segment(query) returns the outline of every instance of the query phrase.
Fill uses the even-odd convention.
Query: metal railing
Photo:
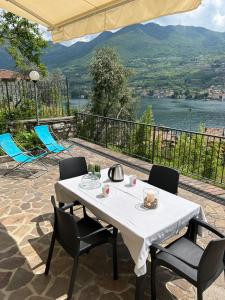
[[[215,136],[203,133],[145,124],[136,122],[121,120],[83,113],[75,113],[75,120],[76,136],[100,145],[140,159],[152,163],[159,164],[175,168],[185,175],[190,175],[198,178],[202,178],[223,185],[225,184],[225,137],[221,136]]]
[[[29,80],[0,80],[0,115],[6,116],[6,119],[26,119],[35,117],[35,88],[34,83]],[[70,104],[68,90],[68,84],[67,80],[45,80],[37,82],[37,94],[39,109],[40,117],[66,116],[70,114]]]

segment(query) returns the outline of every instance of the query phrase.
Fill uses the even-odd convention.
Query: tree
[[[48,73],[48,77],[47,79],[52,82],[58,82],[65,81],[66,79],[66,78],[61,69],[59,68],[54,69],[51,73]]]
[[[143,113],[140,119],[140,123],[146,123],[144,124],[154,125],[154,117],[152,109],[152,106],[150,105],[148,105],[146,109]]]
[[[93,83],[92,87],[91,108],[91,113],[98,114],[104,116],[108,116],[118,118],[125,118],[129,117],[134,116],[135,107],[134,101],[132,101],[132,94],[130,89],[128,86],[128,80],[132,73],[131,71],[125,68],[121,62],[119,57],[117,53],[114,49],[107,47],[97,49],[95,54],[91,61],[90,66],[90,73]]]
[[[152,127],[154,124],[154,117],[151,104],[150,106],[149,104],[148,106],[142,115],[140,119],[140,124],[136,125],[135,132],[135,143],[136,147],[135,151],[137,155],[150,158],[150,156],[153,154],[151,153],[152,147],[153,131]]]
[[[47,71],[46,67],[41,62],[41,58],[42,50],[47,46],[47,42],[43,38],[39,28],[36,24],[32,23],[25,19],[15,15],[9,12],[3,12],[0,16],[0,42],[7,51],[12,57],[15,61],[16,65],[20,70],[25,71],[29,71],[32,67],[37,69],[43,74],[41,75],[46,75]]]

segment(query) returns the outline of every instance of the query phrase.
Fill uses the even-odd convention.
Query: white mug
[[[136,184],[137,179],[135,175],[131,175],[130,177],[129,175],[129,185],[131,186],[135,186]]]
[[[102,189],[102,193],[104,197],[107,197],[108,196],[110,192],[110,188],[108,184],[104,184],[106,185],[103,185]]]

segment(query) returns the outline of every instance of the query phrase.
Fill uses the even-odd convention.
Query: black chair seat
[[[88,216],[86,217],[81,219],[77,221],[77,223],[79,231],[81,237],[97,230],[103,227],[102,226],[99,222],[98,222]]]
[[[182,237],[165,249],[167,249],[168,250],[175,255],[178,256],[193,265],[199,265],[199,263],[204,251],[201,247],[190,240],[184,237]],[[190,281],[195,285],[197,281],[197,270],[192,268],[180,260],[173,256],[169,254],[164,252],[160,252],[157,256],[157,261],[159,261],[160,265],[163,265],[173,270],[173,269],[183,277],[188,279]]]
[[[105,243],[111,238],[112,238],[112,234],[106,229],[100,232],[93,236],[91,236],[82,241],[82,237],[90,234],[100,229],[103,229],[103,226],[98,222],[89,217],[85,217],[78,221],[77,223],[80,235],[81,240],[80,245],[80,253],[82,253],[88,251],[92,248],[98,245]]]
[[[151,299],[156,300],[156,270],[158,266],[164,266],[173,271],[194,285],[197,289],[197,300],[203,300],[203,293],[218,277],[225,269],[225,235],[209,224],[194,217],[190,222],[186,234],[164,248],[160,245],[153,243],[150,248],[151,254]],[[208,244],[205,249],[201,248],[197,243],[197,235],[199,226],[204,228],[215,234],[218,238],[211,240]]]

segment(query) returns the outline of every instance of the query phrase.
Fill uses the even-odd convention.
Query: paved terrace
[[[57,245],[55,251],[49,276],[45,277],[43,274],[52,231],[52,208],[50,202],[50,195],[54,193],[54,184],[58,179],[58,170],[57,166],[49,162],[49,172],[35,180],[20,177],[0,177],[0,300],[24,300],[65,299],[68,286],[71,268],[71,258]],[[107,246],[99,247],[84,256],[80,260],[74,300],[134,300],[135,278],[133,271],[134,265],[126,248],[120,238],[118,247],[119,265],[119,272],[120,276],[118,281],[112,281],[111,253]],[[178,195],[202,205],[209,222],[225,232],[225,202],[223,203],[225,191],[221,189],[182,177],[183,186],[187,187],[188,182],[197,187],[198,195],[180,187]],[[187,300],[196,298],[195,290],[191,285],[168,270],[161,268],[158,272],[158,300],[170,300],[174,299]],[[74,154],[78,156],[85,156],[88,162],[100,164],[102,168],[108,167],[115,162],[111,160],[109,155],[115,155],[117,159],[121,159],[125,162],[130,162],[137,166],[148,167],[145,163],[112,152],[79,140],[85,147],[76,147]],[[205,292],[204,299],[225,300],[225,285],[223,275]],[[125,166],[125,173],[130,174],[135,174],[141,179],[146,179],[147,175],[141,172]],[[148,274],[145,299],[150,299],[150,282]],[[210,237],[207,235],[201,240],[201,244],[206,245]],[[1,163],[0,172],[3,172],[6,167],[6,163]],[[200,195],[203,189],[205,194],[209,199]],[[101,150],[105,153],[106,158],[100,154]],[[80,209],[75,213],[80,214]],[[96,149],[97,153],[92,151]]]

